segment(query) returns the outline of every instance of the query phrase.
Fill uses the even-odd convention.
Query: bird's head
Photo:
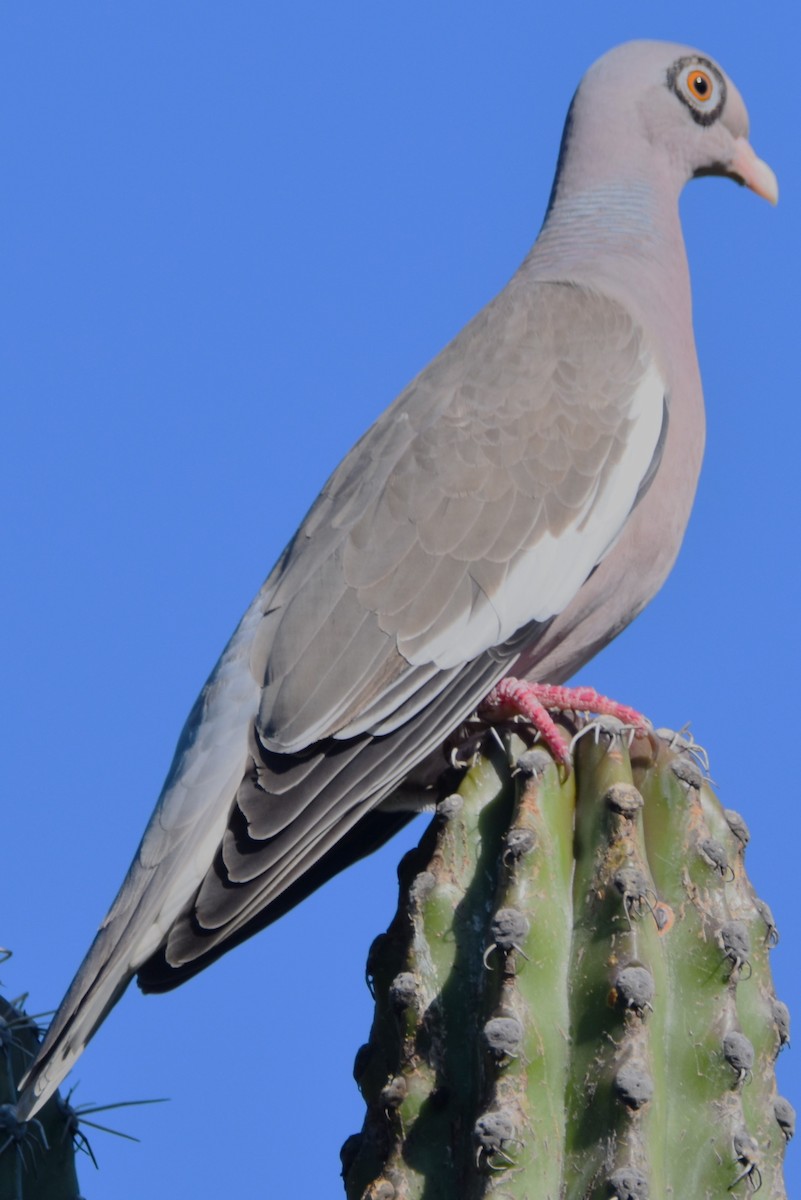
[[[561,166],[591,176],[630,178],[639,168],[652,178],[655,167],[662,177],[669,174],[678,190],[692,177],[719,174],[733,179],[775,204],[779,196],[775,173],[754,152],[748,140],[750,118],[738,90],[715,60],[689,47],[664,42],[635,41],[618,46],[601,57],[587,71],[575,95],[566,127]]]

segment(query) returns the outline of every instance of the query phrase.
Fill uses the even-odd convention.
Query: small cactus
[[[774,997],[767,955],[777,936],[769,908],[756,898],[742,864],[749,833],[741,817],[720,807],[699,766],[699,750],[678,735],[638,736],[631,746],[611,721],[577,739],[575,771],[565,776],[544,750],[526,748],[515,725],[499,728],[454,795],[443,801],[419,845],[400,864],[400,907],[387,933],[374,942],[367,965],[377,1005],[370,1040],[357,1054],[355,1075],[368,1107],[364,1128],[343,1147],[343,1173],[349,1200],[470,1200],[490,1194],[524,1200],[644,1200],[678,1195],[700,1200],[757,1190],[771,1200],[785,1197],[781,1160],[796,1120],[791,1104],[776,1094],[773,1062],[790,1035],[787,1008]]]
[[[21,1125],[14,1112],[17,1096],[16,1083],[31,1060],[39,1042],[39,1032],[34,1020],[23,1012],[18,1003],[14,1006],[0,996],[0,1200],[80,1200],[75,1164],[74,1141],[77,1129],[77,1115],[57,1093],[34,1119]]]

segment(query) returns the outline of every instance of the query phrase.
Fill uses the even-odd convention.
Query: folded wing
[[[30,1081],[31,1097],[53,1091],[134,972],[148,990],[172,986],[275,917],[364,849],[359,830],[364,820],[475,706],[515,659],[571,600],[616,540],[658,460],[665,417],[665,387],[641,331],[618,302],[571,284],[533,284],[521,273],[394,402],[334,473],[228,645],[187,722],[165,788],[126,881],[55,1019]],[[364,839],[380,841],[399,820],[376,815]]]

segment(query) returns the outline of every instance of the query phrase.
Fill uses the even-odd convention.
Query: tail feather
[[[161,947],[171,924],[192,900],[218,848],[247,761],[249,729],[257,713],[260,690],[247,669],[250,641],[259,617],[258,603],[253,604],[226,648],[187,719],[162,793],[119,893],[54,1018],[38,1054],[22,1082],[17,1111],[19,1119],[31,1119],[56,1090],[140,966]]]
[[[21,1091],[17,1105],[17,1115],[20,1120],[30,1120],[56,1091],[110,1010],[126,989],[135,971],[119,954],[119,945],[115,946],[116,932],[104,927],[97,935],[50,1026],[34,1063],[20,1082]]]

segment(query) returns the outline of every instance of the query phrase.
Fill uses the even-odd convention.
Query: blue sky
[[[1,972],[4,995],[29,991],[32,1010],[54,1007],[118,886],[156,797],[183,719],[222,645],[332,467],[391,398],[509,278],[535,237],[547,199],[565,110],[582,71],[610,45],[640,35],[689,42],[716,56],[739,85],[751,112],[753,146],[778,171],[783,199],[776,210],[724,180],[697,181],[682,200],[709,422],[704,478],[680,560],[663,592],[631,628],[582,673],[583,680],[675,728],[691,720],[725,804],[744,812],[752,831],[748,868],[783,932],[773,960],[778,994],[793,1007],[801,991],[797,884],[799,821],[792,753],[797,740],[799,472],[797,46],[795,10],[787,2],[746,9],[735,22],[730,3],[633,4],[434,3],[210,2],[4,4],[0,16],[2,455],[3,818],[0,941],[15,951]],[[367,948],[395,909],[395,863],[420,832],[419,826],[184,988],[154,999],[129,991],[75,1070],[76,1102],[170,1095],[172,1103],[115,1117],[143,1146],[96,1135],[101,1174],[84,1164],[83,1193],[121,1199],[181,1195],[340,1195],[337,1149],[364,1113],[350,1068],[372,1018],[363,972]],[[779,1087],[801,1107],[801,1065],[784,1054]],[[790,1147],[788,1185],[801,1183],[797,1151]]]

